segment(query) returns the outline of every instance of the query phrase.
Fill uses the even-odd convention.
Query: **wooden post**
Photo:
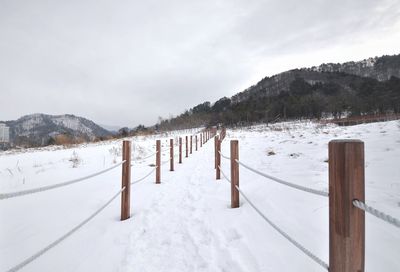
[[[364,171],[364,142],[357,140],[334,140],[329,143],[329,272],[363,272],[365,264],[365,212],[353,206],[352,202],[356,199],[365,202]]]
[[[182,164],[182,139],[183,138],[179,137],[179,164]]]
[[[160,140],[156,140],[156,168],[156,184],[160,184],[161,165],[161,142]]]
[[[170,139],[170,171],[174,171],[174,148],[173,139]]]
[[[122,160],[125,160],[125,162],[122,166],[122,187],[120,188],[125,188],[123,192],[121,194],[121,221],[125,220],[130,218],[130,194],[131,172],[131,142],[129,141],[124,140],[123,143],[122,152],[123,152],[122,156]]]
[[[186,139],[185,143],[186,151],[185,149],[186,153],[186,157],[185,155],[186,159],[188,156],[188,136],[186,136],[185,140]]]
[[[239,192],[236,187],[237,185],[239,188],[239,164],[235,161],[239,159],[238,140],[231,140],[230,145],[231,168],[231,208],[235,208],[239,207]]]
[[[216,170],[217,166],[217,146],[218,136],[215,136],[214,139],[214,167]]]
[[[201,148],[203,144],[203,140],[202,133],[200,133],[200,146]]]
[[[190,137],[190,154],[192,154],[192,134]]]
[[[216,179],[219,180],[220,178],[220,174],[221,158],[220,152],[221,148],[221,141],[218,137],[217,135],[217,146],[216,150],[217,148],[216,159]]]
[[[199,136],[195,135],[195,151],[198,151],[198,137]]]

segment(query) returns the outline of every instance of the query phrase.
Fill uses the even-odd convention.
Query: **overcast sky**
[[[101,0],[0,0],[0,120],[12,120],[31,113],[63,114],[69,113],[89,118],[101,124],[133,127],[139,124],[151,125],[157,122],[158,116],[167,117],[178,114],[204,101],[214,101],[224,96],[230,96],[256,83],[263,78],[289,69],[317,65],[326,62],[339,62],[362,59],[373,56],[400,53],[400,0],[333,0],[273,0],[267,1],[245,0],[163,0],[111,0],[107,1]]]

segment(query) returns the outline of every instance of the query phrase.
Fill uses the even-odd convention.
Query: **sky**
[[[154,125],[159,117],[168,118],[205,101],[214,102],[224,96],[229,97],[255,84],[261,79],[293,68],[308,67],[330,62],[342,62],[400,53],[400,0],[338,0],[334,1],[318,0],[264,0],[203,0],[199,1],[187,0],[68,0],[0,0],[0,120],[13,120],[30,113],[63,114],[73,114],[85,117],[101,124],[133,127],[140,124]]]

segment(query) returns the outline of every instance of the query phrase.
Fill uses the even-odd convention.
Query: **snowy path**
[[[218,235],[219,231],[211,222],[212,208],[211,204],[215,203],[213,196],[216,189],[221,186],[222,181],[215,182],[211,159],[212,145],[210,141],[201,149],[183,160],[183,165],[176,164],[175,172],[168,172],[165,166],[162,172],[162,185],[154,185],[154,191],[150,198],[150,205],[145,209],[133,214],[132,219],[138,227],[129,235],[129,242],[125,254],[124,263],[121,271],[228,271],[245,271],[240,265],[233,260],[229,248],[225,245],[224,236]],[[225,208],[229,201],[229,186],[224,184],[227,194]]]

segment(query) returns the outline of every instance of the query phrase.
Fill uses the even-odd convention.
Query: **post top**
[[[364,142],[358,139],[334,139],[336,140],[332,140],[328,143],[364,143]]]

